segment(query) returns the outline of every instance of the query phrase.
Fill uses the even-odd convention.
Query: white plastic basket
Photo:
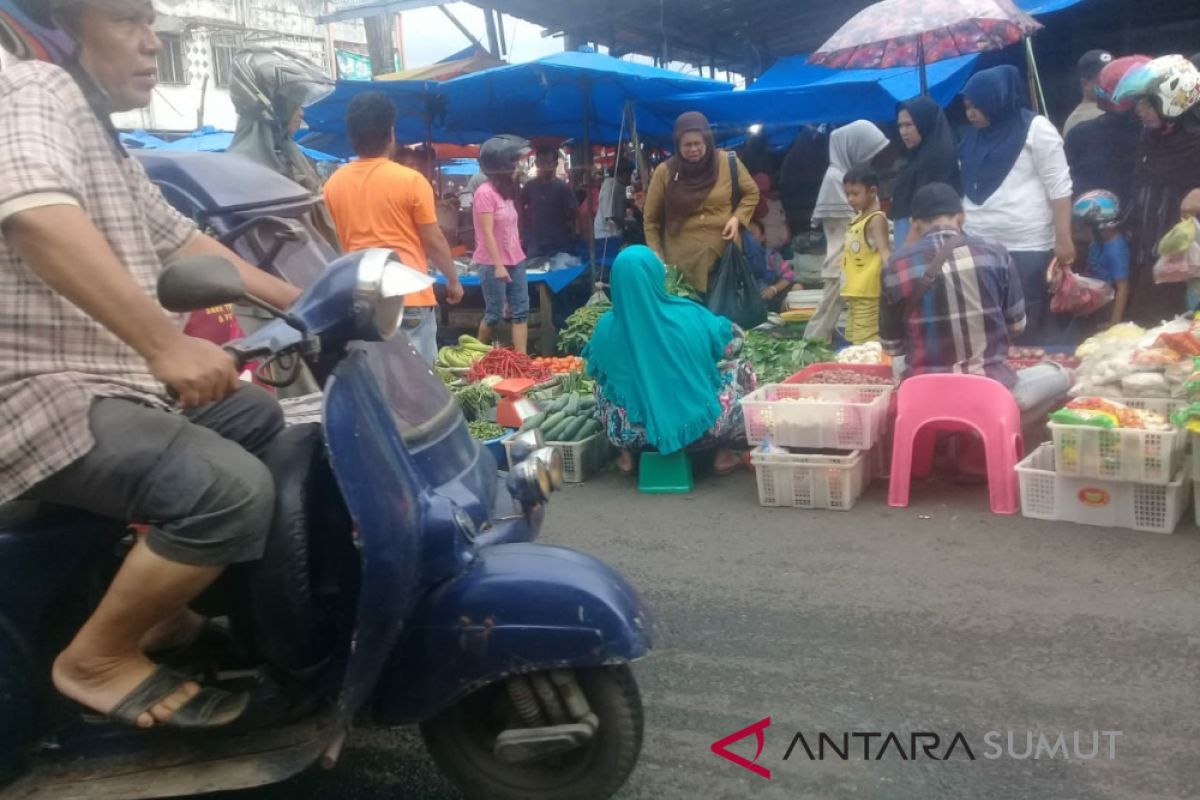
[[[1117,401],[1135,409],[1152,411],[1164,417],[1169,421],[1172,414],[1176,411],[1187,406],[1190,402],[1186,399],[1160,398],[1127,398]]]
[[[1149,431],[1133,429],[1104,429],[1087,426],[1064,425],[1052,422],[1048,424],[1053,436],[1057,470],[1060,474],[1109,480],[1163,485],[1172,482],[1182,463],[1186,438],[1185,433],[1177,429],[1166,431]]]
[[[568,483],[582,483],[586,478],[601,469],[605,465],[610,449],[606,433],[602,431],[583,440],[576,442],[546,442],[547,446],[555,447],[561,454],[563,463],[564,481]],[[509,462],[513,461],[511,455],[511,442],[506,440],[504,444]]]
[[[844,451],[869,450],[882,440],[885,433],[892,387],[864,385],[772,384],[761,388],[742,400],[746,433],[750,445],[758,445],[770,436],[773,444],[783,447],[839,450]]]
[[[761,505],[771,507],[791,507],[809,509],[851,510],[868,483],[868,460],[862,452],[856,452],[837,456],[817,454],[771,454],[755,452],[751,456],[751,463],[755,468]]]
[[[1142,484],[1064,476],[1061,471],[1056,472],[1055,449],[1049,444],[1044,444],[1016,467],[1019,476],[1022,512],[1025,517],[1166,534],[1173,533],[1187,508],[1190,480],[1186,467],[1181,467],[1173,481],[1165,485]]]

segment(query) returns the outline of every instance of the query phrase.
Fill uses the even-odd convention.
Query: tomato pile
[[[549,370],[553,374],[557,375],[585,371],[586,364],[584,360],[577,356],[566,356],[564,357],[545,357],[535,358],[532,360],[535,365],[541,366]]]

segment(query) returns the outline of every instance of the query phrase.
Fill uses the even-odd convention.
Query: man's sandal
[[[199,692],[164,721],[155,720],[154,727],[188,730],[197,730],[221,727],[237,720],[245,710],[249,702],[249,695],[243,692],[234,693],[211,687],[202,687]],[[151,713],[154,707],[177,692],[193,679],[161,665],[111,710],[106,716],[108,720],[119,722],[137,728],[139,716]]]

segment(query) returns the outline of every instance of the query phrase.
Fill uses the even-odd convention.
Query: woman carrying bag
[[[674,155],[655,170],[648,189],[644,213],[647,244],[666,264],[676,267],[693,287],[703,294],[708,292],[710,279],[729,242],[740,242],[742,232],[749,224],[759,203],[760,192],[749,171],[734,157],[737,173],[733,174],[727,152],[717,149],[708,120],[699,112],[688,112],[678,118],[674,133]],[[735,209],[733,204],[735,179],[741,199]]]

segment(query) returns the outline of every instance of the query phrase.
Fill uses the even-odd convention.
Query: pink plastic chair
[[[908,507],[912,475],[925,476],[932,471],[935,441],[937,432],[975,430],[982,438],[985,446],[991,511],[996,514],[1017,514],[1020,508],[1019,481],[1014,468],[1023,456],[1020,413],[1012,394],[1003,384],[985,377],[957,374],[919,375],[905,380],[899,388],[898,413],[895,428],[888,504],[893,507]]]

